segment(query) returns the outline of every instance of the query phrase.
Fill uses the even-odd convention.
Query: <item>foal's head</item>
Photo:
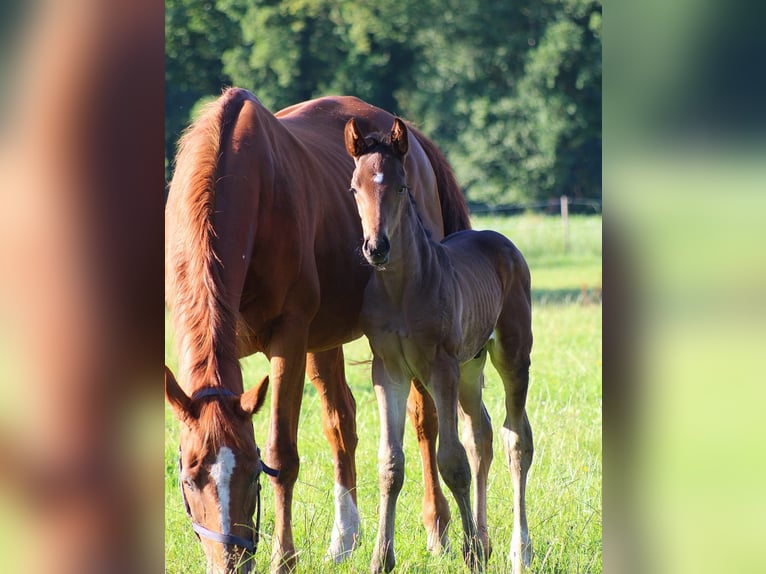
[[[181,424],[179,474],[184,501],[195,531],[200,538],[208,563],[207,574],[250,572],[255,538],[253,521],[258,495],[258,477],[263,468],[255,442],[251,417],[263,404],[268,384],[268,376],[253,389],[241,395],[236,395],[221,387],[204,387],[189,397],[179,386],[170,370],[165,368],[165,392],[167,400]]]
[[[404,162],[408,149],[408,137],[406,124],[396,117],[389,134],[371,134],[365,135],[361,133],[353,117],[347,123],[345,129],[345,138],[346,150],[354,158],[355,166],[351,181],[351,190],[354,194],[362,224],[364,237],[363,254],[368,262],[379,268],[388,262],[391,248],[389,236],[399,221],[402,209],[410,200],[409,196]]]

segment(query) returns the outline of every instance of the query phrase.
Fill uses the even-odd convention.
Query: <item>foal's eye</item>
[[[399,194],[403,194],[409,190],[408,186],[404,185],[399,188]]]
[[[354,187],[350,187],[348,191],[353,194],[356,194],[357,192],[357,191]]]

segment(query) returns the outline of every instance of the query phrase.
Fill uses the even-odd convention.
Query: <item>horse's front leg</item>
[[[273,334],[269,348],[271,379],[271,413],[268,440],[263,456],[266,463],[279,470],[278,476],[272,478],[275,500],[275,521],[271,559],[271,571],[280,574],[288,573],[295,569],[297,558],[292,531],[292,509],[293,491],[299,470],[299,459],[297,445],[297,430],[303,391],[306,362],[307,323],[297,320],[283,319]]]
[[[316,388],[321,401],[324,432],[332,450],[335,469],[335,516],[331,541],[327,556],[337,563],[348,557],[356,545],[359,533],[360,522],[357,503],[355,453],[357,442],[355,418],[356,412],[356,404],[345,377],[342,346],[320,353],[308,353],[306,374]]]
[[[416,434],[422,459],[424,492],[422,509],[423,521],[427,535],[427,549],[435,555],[448,550],[450,546],[448,532],[451,516],[448,503],[439,482],[436,458],[436,441],[438,434],[438,420],[435,406],[433,400],[420,381],[413,378],[407,405],[408,413]]]
[[[397,500],[403,484],[405,459],[402,447],[407,398],[409,391],[409,380],[392,377],[385,369],[380,358],[376,355],[373,361],[372,376],[379,409],[381,431],[378,462],[380,497],[378,532],[371,565],[371,573],[377,574],[383,571],[390,572],[395,566],[394,536],[395,513]]]

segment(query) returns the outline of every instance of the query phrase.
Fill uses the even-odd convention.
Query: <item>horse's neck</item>
[[[421,290],[433,276],[431,270],[437,256],[438,245],[431,240],[411,198],[403,198],[409,203],[404,207],[401,219],[396,229],[395,235],[390,238],[391,244],[391,254],[388,269],[381,274],[381,279],[386,285],[386,291],[392,296],[400,298],[409,290]]]

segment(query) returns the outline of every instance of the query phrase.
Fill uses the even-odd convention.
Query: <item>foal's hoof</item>
[[[533,555],[533,548],[530,539],[520,540],[513,539],[512,542],[509,554],[509,560],[512,565],[512,574],[521,574],[525,569],[530,567]]]
[[[390,572],[394,569],[395,563],[395,557],[393,549],[391,545],[386,545],[385,550],[378,545],[374,550],[370,570],[371,574],[380,574],[383,572]]]
[[[483,547],[478,538],[473,538],[471,541],[464,540],[463,551],[464,560],[466,564],[472,572],[483,572],[488,558]]]

